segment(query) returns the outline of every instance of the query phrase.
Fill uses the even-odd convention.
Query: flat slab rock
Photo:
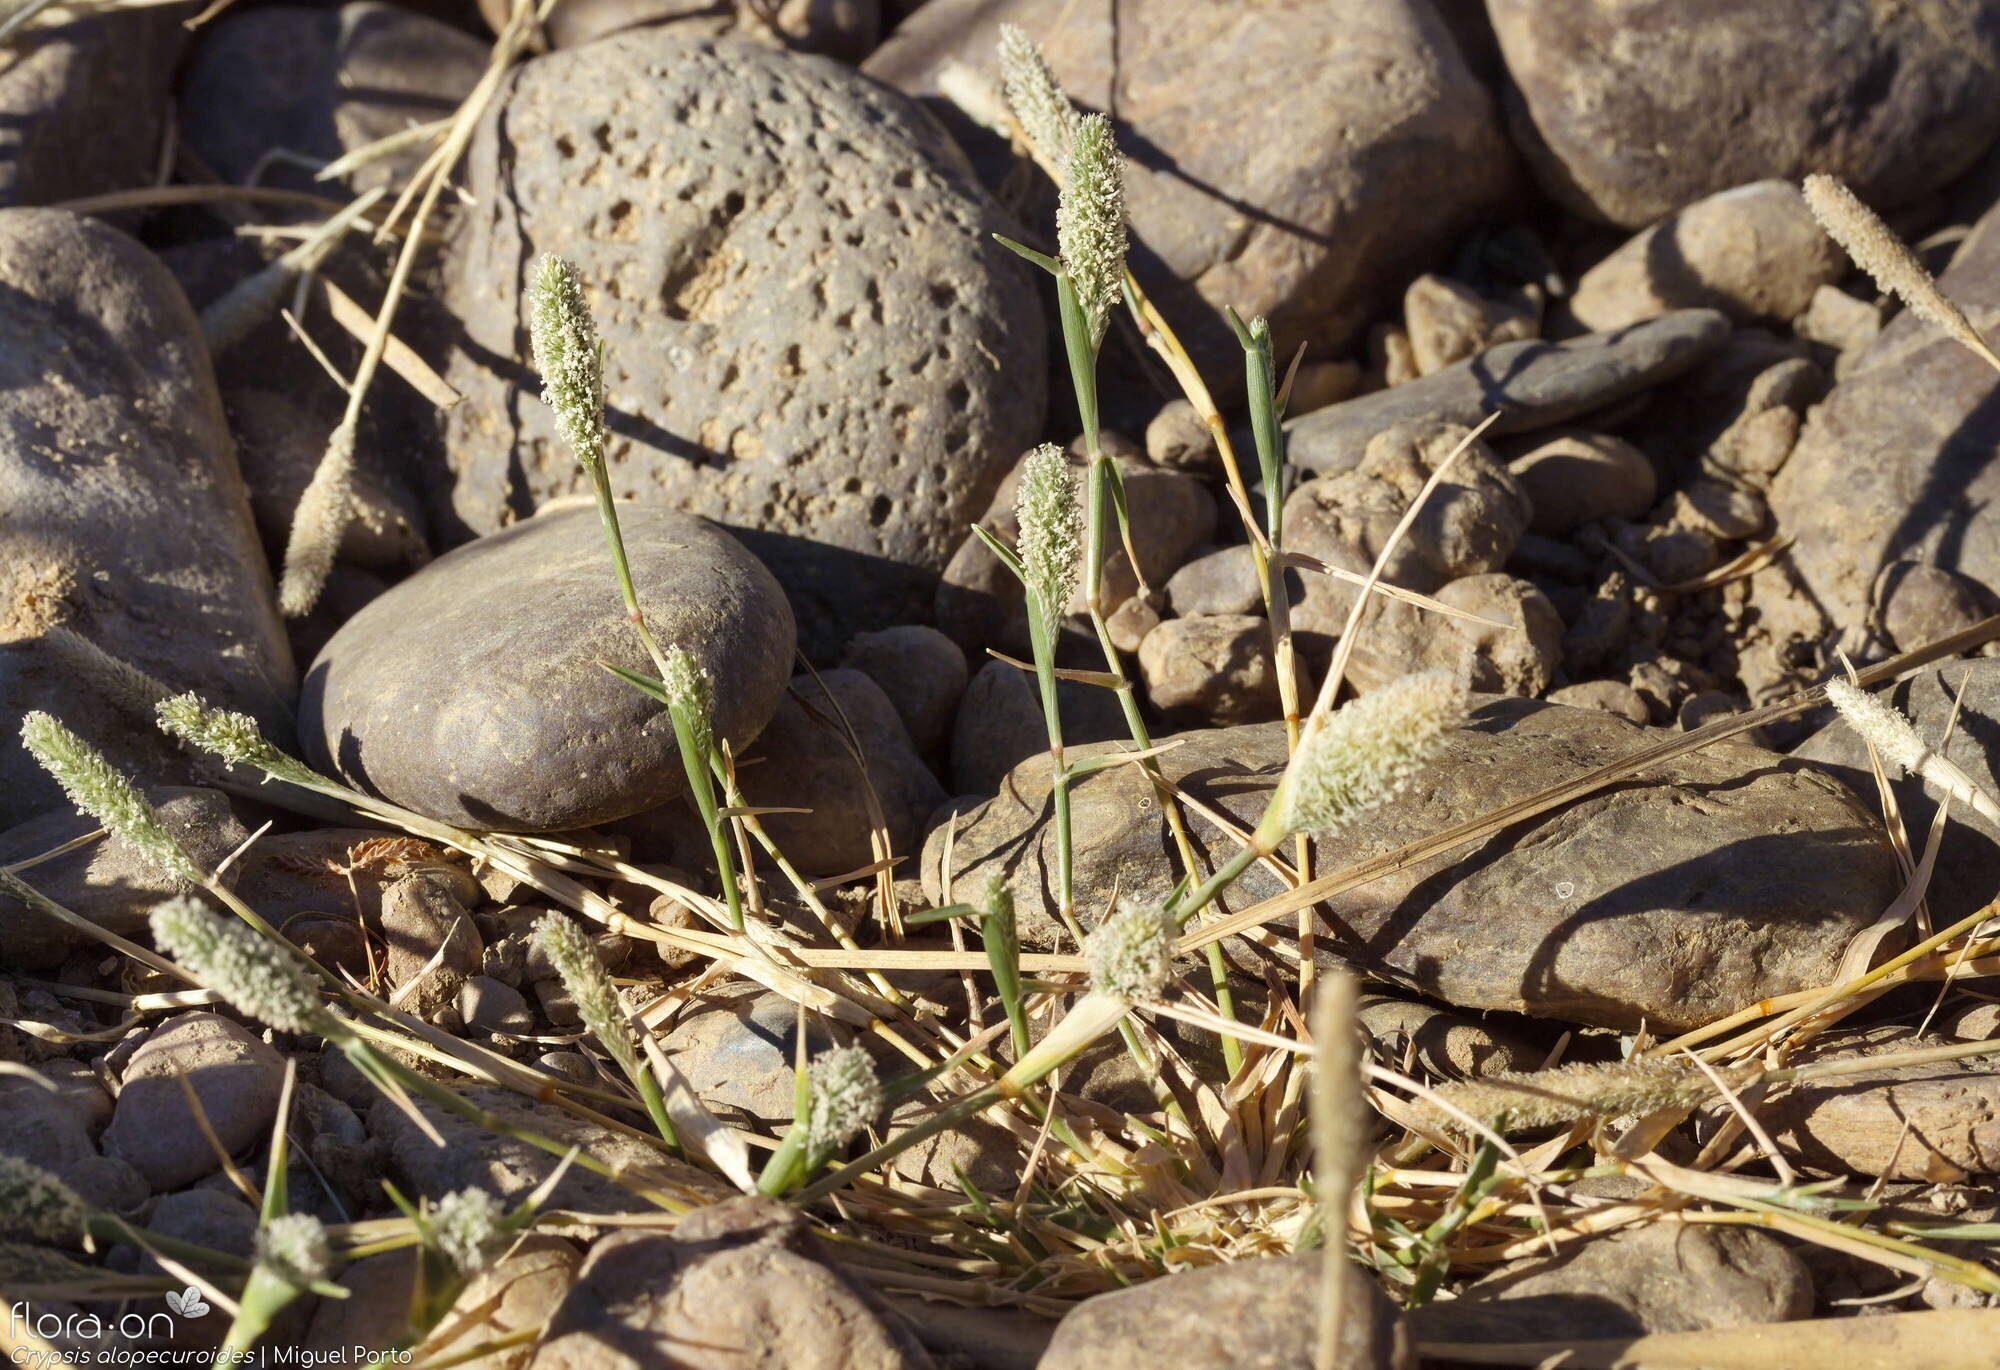
[[[1796,538],[1782,571],[1770,568],[1758,576],[1758,597],[1791,575],[1802,581],[1825,618],[1825,630],[1859,629],[1869,624],[1880,574],[1891,561],[1905,560],[1943,567],[1992,588],[2000,588],[2000,525],[1989,515],[2000,492],[2000,377],[1964,346],[1905,310],[1852,362],[1824,401],[1812,411],[1789,459],[1772,485],[1770,503],[1779,524]],[[1987,334],[2000,319],[2000,208],[1986,212],[1939,281],[1944,293]]]
[[[1719,744],[1491,837],[1330,898],[1333,948],[1364,970],[1464,1008],[1508,1010],[1621,1029],[1679,1030],[1706,1023],[1759,999],[1829,982],[1850,937],[1875,919],[1900,888],[1894,862],[1871,812],[1838,782],[1758,748]],[[1404,797],[1319,845],[1324,870],[1361,862],[1631,753],[1645,744],[1646,732],[1609,714],[1527,700],[1475,696],[1479,707]],[[952,893],[940,877],[945,825],[926,841],[925,891],[941,902],[975,901],[997,868],[1013,888],[1024,944],[1048,948],[1058,940],[1052,895],[1055,845],[1048,814],[1048,760],[1037,756],[1015,767],[996,797],[957,820]],[[1149,784],[1134,766],[1094,772],[1073,787],[1077,906],[1091,919],[1118,894],[1140,900],[1163,900],[1175,881],[1167,835]],[[1168,778],[1248,828],[1256,824],[1286,760],[1282,724],[1185,733],[1159,761]],[[1277,878],[1254,866],[1236,886],[1231,909],[1278,894]],[[1213,858],[1235,851],[1234,842],[1192,815],[1190,827]],[[1080,756],[1110,749],[1104,744],[1071,749]]]
[[[313,764],[398,803],[447,822],[499,830],[546,831],[589,825],[653,808],[685,792],[685,775],[666,709],[601,668],[601,661],[654,675],[655,669],[627,620],[598,513],[584,506],[551,512],[453,551],[371,602],[333,636],[310,669],[300,701],[300,731]],[[624,505],[619,519],[637,593],[657,641],[691,651],[713,682],[713,731],[741,750],[772,716],[790,678],[795,629],[784,596],[767,570],[728,534],[699,518],[652,506]]]
[[[913,102],[835,62],[738,39],[697,39],[670,27],[633,30],[520,65],[469,150],[466,175],[473,205],[445,254],[445,302],[464,328],[446,375],[467,397],[447,419],[447,474],[434,494],[434,516],[449,541],[492,530],[588,483],[554,430],[527,358],[525,270],[539,252],[558,252],[576,263],[605,343],[610,466],[614,487],[760,535],[755,549],[792,592],[810,654],[835,657],[852,632],[925,619],[935,579],[1013,461],[1041,433],[1046,391],[1045,337],[1036,284],[991,233],[1019,231],[979,186],[941,130]]]
[[[1290,459],[1322,475],[1343,471],[1357,464],[1374,434],[1402,421],[1428,421],[1473,426],[1497,409],[1501,415],[1483,436],[1491,437],[1554,425],[1678,376],[1720,350],[1731,335],[1727,317],[1713,309],[1679,310],[1631,327],[1558,342],[1527,340],[1505,343],[1419,379],[1313,411],[1289,425],[1287,453]]]

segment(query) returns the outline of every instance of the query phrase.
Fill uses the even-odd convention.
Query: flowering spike
[[[504,1234],[502,1224],[504,1214],[499,1200],[485,1189],[469,1187],[444,1195],[432,1206],[428,1221],[430,1243],[462,1277],[470,1277],[483,1269]]]
[[[1019,527],[1019,554],[1027,590],[1038,599],[1046,622],[1052,627],[1064,612],[1081,579],[1083,520],[1079,499],[1079,482],[1059,446],[1044,443],[1025,458],[1017,491],[1016,508]]]
[[[1089,327],[1093,347],[1101,344],[1112,310],[1121,297],[1127,247],[1122,164],[1107,117],[1094,113],[1077,124],[1069,162],[1069,175],[1058,205],[1058,242],[1061,261],[1071,280]]]
[[[883,1103],[882,1091],[868,1052],[857,1046],[835,1047],[817,1056],[808,1067],[808,1107],[803,1123],[809,1151],[831,1151],[843,1146],[878,1116]]]
[[[44,769],[53,776],[74,805],[133,846],[162,870],[190,884],[198,883],[202,875],[170,829],[127,777],[110,765],[104,757],[51,715],[38,711],[27,714],[20,729],[24,744]]]
[[[697,751],[705,758],[713,752],[712,718],[713,688],[710,677],[692,653],[676,645],[666,651],[666,678],[663,683],[671,706],[681,713],[693,735]]]
[[[325,783],[323,777],[266,741],[256,721],[247,714],[212,707],[191,691],[160,701],[154,710],[159,728],[169,735],[192,744],[235,766],[247,766],[283,780],[305,785]]]
[[[52,1242],[72,1242],[83,1233],[90,1211],[82,1199],[62,1181],[44,1170],[9,1153],[0,1153],[0,1228],[25,1233]]]
[[[345,1032],[322,1003],[308,974],[287,952],[244,923],[222,917],[188,897],[175,897],[156,906],[150,918],[155,943],[240,1011],[280,1030],[340,1038]]]
[[[1822,228],[1881,289],[1899,298],[1916,316],[1952,335],[1975,352],[1988,353],[1988,346],[1957,305],[1950,301],[1916,256],[1890,228],[1838,178],[1818,173],[1805,177],[1802,190],[1807,205]]]
[[[551,910],[534,925],[537,944],[561,980],[587,1030],[605,1046],[630,1075],[637,1069],[625,1007],[585,932],[570,918]]]
[[[1159,998],[1169,978],[1175,944],[1175,923],[1163,906],[1120,901],[1114,913],[1084,939],[1083,952],[1094,991],[1138,1003]]]
[[[999,59],[1007,101],[1037,161],[1060,184],[1067,178],[1066,162],[1074,140],[1075,110],[1037,46],[1022,29],[1010,23],[1000,26]]]
[[[323,1223],[310,1213],[280,1215],[263,1226],[257,1233],[255,1253],[257,1263],[266,1267],[290,1285],[302,1289],[325,1277],[331,1265],[330,1246]]]
[[[594,321],[583,295],[581,280],[574,266],[555,254],[544,254],[537,263],[531,294],[531,344],[535,363],[544,383],[543,400],[553,412],[559,432],[585,470],[593,470],[602,461],[605,443],[602,353]]]
[[[1843,677],[1835,677],[1826,683],[1826,697],[1862,738],[1876,749],[1883,759],[1903,771],[1914,773],[1919,771],[1929,750],[1921,740],[1907,718],[1891,705]]]
[[[1448,732],[1462,723],[1467,706],[1464,682],[1454,673],[1435,671],[1409,675],[1378,691],[1350,702],[1330,718],[1295,755],[1280,786],[1280,820],[1284,833],[1333,831],[1400,794]]]
[[[351,517],[356,434],[352,424],[342,423],[329,437],[327,448],[296,508],[279,586],[280,609],[286,617],[301,617],[310,612],[318,600],[333,565]]]

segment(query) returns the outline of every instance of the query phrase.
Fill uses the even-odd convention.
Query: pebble
[[[1161,605],[1165,597],[1160,591],[1145,595],[1133,595],[1107,617],[1105,626],[1112,643],[1118,652],[1128,655],[1138,652],[1145,639],[1163,620]]]
[[[288,712],[295,672],[198,327],[183,295],[157,259],[132,239],[98,222],[51,209],[0,209],[0,291],[7,299],[8,345],[0,354],[0,499],[9,516],[0,533],[0,645],[0,694],[0,717],[48,708],[141,783],[186,784],[188,760],[101,681],[85,680],[40,637],[59,624],[174,689],[197,689],[215,704],[249,711],[281,745],[290,739]],[[0,828],[67,805],[11,732],[0,743]]]
[[[284,1071],[280,1054],[239,1024],[212,1013],[196,1012],[179,1015],[157,1027],[126,1065],[112,1120],[102,1139],[106,1153],[129,1162],[156,1191],[177,1189],[215,1172],[222,1165],[190,1107],[183,1081],[190,1086],[222,1146],[233,1156],[267,1138],[277,1109]]]
[[[655,670],[626,618],[596,510],[581,506],[533,518],[443,556],[369,605],[335,634],[309,672],[300,707],[300,726],[312,764],[394,802],[450,823],[510,831],[550,831],[584,826],[652,808],[685,793],[685,774],[666,709],[601,668],[606,661],[651,675]],[[650,505],[626,505],[619,516],[638,597],[657,641],[691,651],[712,682],[714,734],[742,752],[774,713],[789,675],[795,641],[790,614],[776,581],[735,539],[703,520]]]
[[[95,1209],[129,1217],[135,1215],[151,1196],[152,1190],[143,1177],[129,1164],[114,1157],[98,1155],[93,1151],[52,1169],[54,1174]]]
[[[1429,273],[1414,280],[1404,293],[1403,311],[1412,362],[1418,375],[1429,375],[1497,344],[1534,338],[1538,332],[1538,312],[1521,304],[1487,299],[1464,284]]]
[[[1876,596],[1882,626],[1899,651],[1908,652],[1967,628],[1991,613],[1996,598],[1989,589],[1949,570],[1932,565],[1898,561],[1886,570]]]
[[[865,761],[865,778],[881,809],[892,854],[912,854],[921,843],[924,819],[948,796],[917,752],[889,698],[870,677],[857,670],[841,669],[797,678],[758,741],[742,750],[746,763],[738,776],[746,801],[753,806],[791,806],[812,809],[808,814],[772,813],[760,820],[772,839],[803,873],[813,876],[835,876],[868,865],[877,858],[871,846],[872,821],[861,791],[863,773],[849,748],[847,728]]]
[[[1140,672],[1150,701],[1174,727],[1233,725],[1282,717],[1278,673],[1273,660],[1271,626],[1265,619],[1240,613],[1169,619],[1146,636],[1138,654]]]
[[[1675,504],[1675,516],[1721,540],[1740,540],[1752,538],[1763,530],[1769,513],[1764,501],[1754,492],[1712,475],[1701,475],[1688,482],[1678,494]]]
[[[1304,482],[1285,500],[1285,547],[1353,573],[1369,573],[1390,541],[1410,504],[1435,470],[1467,437],[1466,430],[1448,425],[1399,424],[1373,437],[1358,465],[1342,473]],[[1526,493],[1484,443],[1475,439],[1459,456],[1405,533],[1396,541],[1382,574],[1392,584],[1430,594],[1458,577],[1500,570],[1528,525],[1531,511]],[[1319,572],[1302,572],[1302,593],[1291,607],[1291,621],[1296,631],[1336,639],[1344,629],[1356,589],[1352,584]]]
[[[1517,1261],[1474,1283],[1455,1300],[1432,1302],[1405,1315],[1413,1336],[1425,1343],[1505,1343],[1612,1339],[1717,1328],[1762,1326],[1811,1316],[1814,1286],[1801,1260],[1775,1238],[1754,1230],[1664,1221],[1608,1233],[1564,1247],[1562,1255]]]
[[[1548,1057],[1548,1051],[1528,1039],[1525,1023],[1517,1026],[1500,1017],[1479,1019],[1423,1002],[1370,994],[1361,999],[1355,1016],[1383,1060],[1403,1063],[1413,1050],[1416,1059],[1427,1071],[1449,1078],[1465,1078],[1500,1071],[1524,1071],[1538,1069]]]
[[[1308,413],[1288,426],[1288,460],[1318,474],[1334,473],[1357,464],[1372,437],[1401,420],[1475,426],[1497,407],[1501,415],[1483,435],[1489,438],[1556,425],[1676,377],[1713,355],[1730,335],[1726,317],[1711,310],[1681,310],[1616,333],[1588,335],[1559,342],[1527,341],[1505,343],[1427,376]]]
[[[661,1363],[658,1348],[673,1347],[675,1360],[689,1370],[717,1370],[750,1364],[784,1366],[791,1370],[928,1370],[932,1362],[903,1323],[880,1310],[873,1297],[822,1248],[801,1214],[774,1199],[739,1197],[684,1215],[672,1233],[624,1232],[595,1244],[567,1295],[556,1309],[527,1370],[641,1370]]]
[[[459,1015],[468,1029],[479,1032],[520,1037],[533,1033],[535,1028],[533,1015],[520,991],[491,977],[481,975],[467,978],[460,988],[457,1001]]]
[[[1204,474],[1220,470],[1220,459],[1215,447],[1212,433],[1198,411],[1185,398],[1175,398],[1168,401],[1148,425],[1145,436],[1145,450],[1148,461],[1159,467]]]
[[[865,72],[914,94],[936,95],[945,66],[956,61],[989,78],[997,74],[998,25],[1013,22],[1038,39],[1062,87],[1085,108],[1116,110],[1128,163],[1125,194],[1131,223],[1158,261],[1149,284],[1223,404],[1241,392],[1242,352],[1222,318],[1223,308],[1269,317],[1278,357],[1287,357],[1305,336],[1341,340],[1358,334],[1388,288],[1439,257],[1515,188],[1515,171],[1492,102],[1431,4],[1386,0],[1346,9],[1296,8],[1282,24],[1247,23],[1233,6],[1191,9],[1172,0],[1129,0],[1117,9],[1069,7],[1066,0],[928,0],[864,65]],[[1245,121],[1215,117],[1241,94],[1234,74],[1247,71],[1297,95],[1286,138],[1274,141]],[[1009,165],[992,137],[953,110],[939,111],[998,178]],[[1443,163],[1455,168],[1443,181],[1429,173]]]
[[[128,938],[145,936],[153,906],[166,898],[192,892],[191,886],[158,866],[122,836],[111,834],[34,866],[21,877],[49,899],[109,931]],[[212,871],[249,839],[249,833],[237,819],[226,796],[214,790],[191,787],[151,787],[144,792],[162,820],[199,867]],[[46,970],[59,966],[72,949],[99,945],[84,934],[0,892],[0,965],[19,970]],[[99,830],[97,821],[66,805],[61,810],[51,811],[0,833],[0,862],[24,861]],[[224,884],[234,884],[233,872],[224,872]]]
[[[1048,749],[1045,719],[1034,677],[1009,663],[988,660],[974,676],[962,700],[954,725],[951,746],[951,780],[957,794],[992,794],[1017,762]],[[1113,693],[1099,687],[1075,681],[1058,681],[1057,690],[1065,746],[1129,737],[1127,723]]]
[[[1649,458],[1632,444],[1614,435],[1577,431],[1554,432],[1533,449],[1507,463],[1534,508],[1528,527],[1537,534],[1562,535],[1602,518],[1639,519],[1652,507],[1657,496],[1657,477]]]
[[[781,1131],[794,1117],[798,1028],[798,1007],[785,998],[754,985],[739,983],[698,996],[664,1036],[663,1046],[673,1064],[709,1109],[742,1118],[757,1129]],[[815,1055],[833,1044],[824,1031],[816,1027],[808,1032],[807,1051]]]
[[[1653,784],[1603,789],[1540,819],[1329,898],[1338,949],[1368,975],[1394,981],[1461,1009],[1496,1009],[1630,1031],[1644,1021],[1659,1033],[1706,1023],[1759,999],[1829,982],[1852,935],[1874,921],[1902,884],[1868,806],[1828,778],[1781,764],[1765,750],[1722,743],[1652,770]],[[1411,798],[1360,818],[1340,835],[1341,862],[1359,862],[1640,749],[1646,732],[1603,712],[1476,695],[1472,725],[1452,735]],[[925,845],[924,890],[940,904],[978,899],[990,874],[1003,870],[1014,893],[1024,946],[1051,946],[1060,933],[1045,891],[1053,883],[1053,835],[1045,826],[1049,763],[1038,756],[1016,768],[996,797],[957,821],[953,890],[941,887],[942,829]],[[1101,907],[1114,891],[1134,900],[1164,899],[1175,883],[1164,826],[1145,777],[1118,766],[1086,776],[1072,790],[1077,906]],[[1282,724],[1182,733],[1180,745],[1158,758],[1166,777],[1245,826],[1254,826],[1287,756]],[[1255,866],[1234,886],[1234,908],[1280,893],[1276,878]],[[1190,815],[1190,832],[1214,855],[1233,844],[1204,819]]]
[[[1260,613],[1265,606],[1255,567],[1253,551],[1247,544],[1237,544],[1193,557],[1171,576],[1164,586],[1167,603],[1177,617]]]
[[[1348,679],[1358,694],[1377,690],[1414,671],[1441,669],[1462,674],[1473,690],[1537,698],[1552,686],[1563,661],[1564,624],[1552,603],[1531,583],[1503,573],[1489,573],[1456,579],[1436,592],[1437,601],[1483,620],[1478,622],[1379,597],[1359,629],[1361,635],[1348,663]]]
[[[1707,196],[1671,214],[1630,239],[1581,276],[1569,302],[1572,315],[1589,330],[1612,331],[1682,308],[1715,308],[1737,320],[1788,323],[1812,304],[1816,293],[1845,277],[1849,260],[1818,225],[1795,184],[1785,180],[1762,180]]]
[[[1794,182],[1812,170],[1838,175],[1877,210],[1893,209],[1945,184],[1990,145],[2000,112],[2000,39],[1972,5],[1934,13],[1854,2],[1783,0],[1748,6],[1729,0],[1635,0],[1614,8],[1539,0],[1493,0],[1487,9],[1517,96],[1508,103],[1509,129],[1542,187],[1566,209],[1634,229],[1720,190],[1772,177]]]
[[[77,1113],[56,1096],[29,1082],[0,1094],[5,1106],[0,1108],[0,1152],[53,1172],[81,1160],[97,1157],[97,1150],[89,1129]]]
[[[889,699],[918,753],[926,757],[937,756],[947,741],[952,722],[971,675],[964,652],[947,636],[928,625],[910,624],[854,637],[841,664],[869,676]]]
[[[375,0],[356,0],[335,8],[282,5],[230,12],[205,29],[183,79],[178,110],[180,126],[190,148],[225,181],[316,188],[311,169],[271,156],[277,149],[317,164],[331,161],[408,127],[445,117],[471,92],[487,66],[488,46],[472,35],[426,15]],[[402,184],[428,155],[431,145],[423,143],[366,163],[343,178],[355,191]]]
[[[1169,1364],[1180,1370],[1232,1370],[1259,1362],[1273,1367],[1312,1365],[1321,1285],[1321,1252],[1241,1260],[1177,1273],[1084,1300],[1064,1316],[1037,1370],[1144,1370]],[[1414,1342],[1395,1307],[1358,1265],[1343,1265],[1347,1308],[1333,1362],[1344,1370],[1415,1370]]]
[[[464,174],[472,204],[443,261],[444,301],[464,330],[445,375],[467,398],[447,415],[448,478],[434,494],[438,530],[455,541],[588,486],[522,364],[527,309],[519,264],[540,251],[561,253],[577,266],[605,343],[612,468],[617,488],[740,528],[792,594],[808,656],[835,660],[853,632],[921,620],[938,575],[1009,465],[1042,431],[1046,367],[1038,284],[990,234],[1019,232],[976,185],[936,124],[896,93],[834,63],[739,39],[699,39],[668,28],[640,28],[524,63],[473,139]]]
[[[31,26],[8,39],[9,58],[0,79],[0,207],[43,204],[124,190],[151,182],[168,120],[174,71],[187,39],[181,16],[162,8],[90,15],[68,12],[60,24]]]
[[[1565,686],[1551,691],[1547,696],[1549,702],[1571,707],[1597,709],[1640,725],[1649,724],[1651,713],[1644,700],[1627,684],[1621,681],[1602,679]]]
[[[446,883],[419,872],[399,878],[383,891],[379,917],[380,932],[387,949],[383,969],[394,990],[394,1004],[428,1020],[457,1005],[466,979],[480,971],[484,947],[468,911]]]
[[[1792,323],[1797,336],[1842,353],[1841,361],[1846,361],[1846,354],[1859,352],[1876,339],[1884,325],[1883,308],[1873,301],[1860,299],[1832,285],[1821,285],[1813,294],[1806,308]]]

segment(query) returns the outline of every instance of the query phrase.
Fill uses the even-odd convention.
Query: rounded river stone
[[[369,604],[331,639],[309,671],[301,701],[300,728],[313,762],[376,794],[444,821],[496,830],[549,831],[589,825],[655,807],[683,793],[686,780],[665,708],[603,669],[602,662],[655,674],[629,623],[596,510],[580,506],[540,516],[451,552]],[[639,601],[662,648],[678,645],[694,653],[712,681],[714,733],[741,751],[775,712],[790,675],[796,632],[782,592],[768,571],[729,535],[700,519],[657,507],[625,505],[619,515]]]

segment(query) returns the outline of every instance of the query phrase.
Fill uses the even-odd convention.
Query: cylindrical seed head
[[[557,428],[582,466],[592,470],[602,461],[605,443],[602,355],[595,324],[583,294],[581,280],[574,266],[555,254],[544,254],[537,262],[531,293],[531,344],[535,363],[544,383],[543,399],[554,415]]]
[[[109,764],[106,759],[53,716],[37,710],[26,715],[20,732],[25,746],[58,783],[74,805],[132,845],[160,869],[190,884],[199,882],[202,875],[175,836],[130,780]]]
[[[1069,160],[1069,174],[1058,205],[1058,239],[1060,259],[1070,278],[1089,326],[1093,348],[1101,344],[1112,311],[1121,298],[1127,248],[1122,163],[1108,118],[1095,113],[1078,122]]]
[[[81,1198],[54,1175],[12,1154],[0,1153],[0,1228],[55,1242],[72,1242],[80,1236],[91,1211]]]
[[[1826,682],[1827,699],[1865,741],[1872,745],[1885,761],[1903,771],[1914,772],[1921,765],[1927,750],[1908,719],[1887,702],[1842,677],[1836,677]]]
[[[246,766],[294,783],[309,784],[325,780],[303,763],[276,748],[265,739],[257,722],[246,714],[212,707],[191,691],[158,702],[154,711],[159,728],[170,736],[192,744],[234,766]]]
[[[1037,46],[1022,29],[1010,23],[1000,26],[998,52],[1007,101],[1037,161],[1060,184],[1066,177],[1066,162],[1074,140],[1075,110]]]
[[[157,905],[150,916],[155,944],[244,1014],[284,1031],[338,1037],[345,1032],[324,1006],[307,971],[289,953],[246,924],[217,914],[190,898],[178,897]]]
[[[1016,508],[1019,531],[1018,551],[1028,592],[1038,600],[1045,621],[1053,629],[1081,581],[1084,523],[1079,497],[1079,482],[1059,446],[1044,443],[1026,457],[1017,489]]]
[[[1293,758],[1279,790],[1283,832],[1331,832],[1398,795],[1466,714],[1466,689],[1456,673],[1436,671],[1409,675],[1376,692],[1351,701],[1330,717]]]
[[[550,911],[535,924],[535,939],[567,991],[585,1027],[629,1073],[637,1067],[625,1006],[584,930],[566,916]]]
[[[443,1195],[431,1208],[428,1219],[431,1243],[461,1276],[469,1278],[481,1271],[504,1235],[502,1228],[504,1212],[498,1199],[486,1190],[474,1186]]]
[[[698,751],[707,756],[713,752],[712,715],[713,705],[713,686],[709,675],[691,652],[679,646],[672,646],[665,653],[666,677],[663,683],[671,705],[682,713],[693,735]]]

